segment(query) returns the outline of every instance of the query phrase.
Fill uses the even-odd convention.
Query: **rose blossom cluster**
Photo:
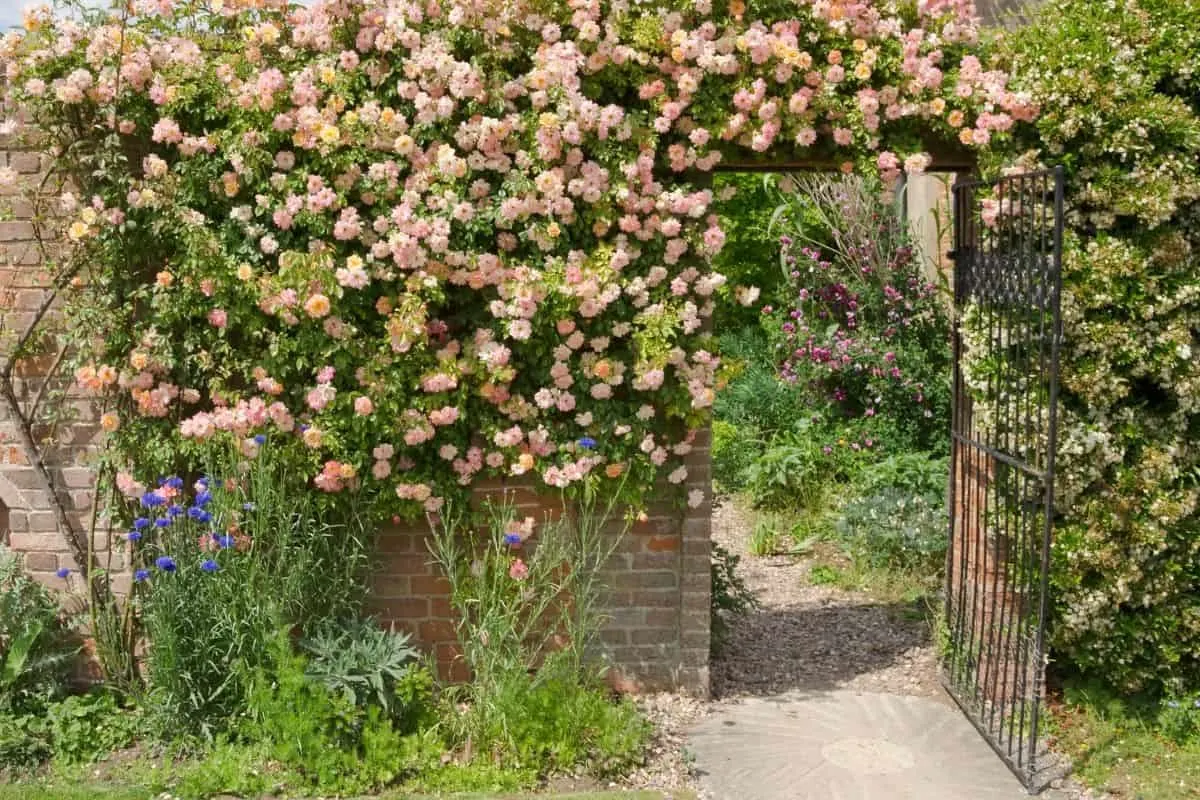
[[[26,33],[8,34],[0,44],[11,99],[29,108],[33,123],[85,120],[79,134],[108,127],[150,152],[135,167],[102,175],[91,203],[71,210],[73,238],[98,254],[117,252],[129,229],[162,231],[137,245],[158,273],[146,286],[157,313],[132,318],[113,305],[109,322],[136,330],[99,346],[98,363],[123,363],[140,354],[147,364],[114,376],[84,373],[80,381],[97,391],[129,390],[121,413],[162,418],[165,434],[202,439],[222,430],[243,438],[267,425],[296,434],[323,466],[312,477],[319,489],[332,493],[364,481],[384,482],[410,508],[436,509],[448,491],[483,476],[534,474],[552,486],[570,486],[606,465],[686,479],[677,461],[707,420],[718,364],[706,327],[724,279],[707,262],[725,243],[713,192],[690,185],[684,172],[713,169],[727,153],[788,148],[863,163],[891,177],[928,168],[928,156],[900,148],[915,128],[977,147],[1035,109],[968,53],[977,28],[970,2],[924,0],[912,28],[887,3],[850,0],[795,5],[792,18],[750,22],[736,9],[696,0],[685,11],[596,0],[498,4],[473,0],[342,0],[289,9],[280,0],[229,0],[213,9],[167,2],[133,5],[133,16],[83,24],[37,12]],[[206,47],[214,30],[238,31],[238,47]],[[211,410],[174,414],[181,399]],[[585,437],[601,443],[583,455],[574,443]],[[754,291],[742,287],[739,302],[754,303]]]

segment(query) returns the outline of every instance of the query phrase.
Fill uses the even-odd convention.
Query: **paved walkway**
[[[1017,800],[1029,796],[959,710],[931,698],[836,690],[816,693],[793,693],[767,698],[754,697],[722,705],[690,731],[689,744],[702,785],[714,800]],[[1055,796],[1048,792],[1041,795],[1044,800]]]

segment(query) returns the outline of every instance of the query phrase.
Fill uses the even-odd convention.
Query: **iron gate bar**
[[[953,193],[954,233],[954,361],[947,578],[945,612],[950,644],[943,677],[946,688],[981,734],[1032,794],[1048,785],[1040,730],[1044,692],[1050,553],[1053,529],[1055,461],[1058,431],[1059,359],[1062,336],[1061,301],[1064,174],[1061,167],[1007,176],[994,181],[956,181]],[[985,364],[983,396],[973,396],[981,381],[978,369],[970,374],[974,387],[968,386],[968,358],[975,368]],[[966,323],[970,322],[975,350],[969,352],[963,336]],[[984,219],[984,202],[992,203],[991,219]]]

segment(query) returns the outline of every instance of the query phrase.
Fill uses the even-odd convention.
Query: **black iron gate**
[[[955,304],[953,433],[949,496],[950,528],[945,611],[948,645],[944,677],[949,691],[989,743],[1033,793],[1045,787],[1053,770],[1039,733],[1044,687],[1048,563],[1052,527],[1058,391],[1063,195],[1062,168],[1007,176],[995,182],[959,181],[954,188],[954,288]]]

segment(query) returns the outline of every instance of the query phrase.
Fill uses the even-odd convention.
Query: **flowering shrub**
[[[1195,442],[1200,419],[1200,342],[1200,272],[1196,267],[1200,240],[1200,75],[1192,66],[1200,49],[1200,3],[1142,0],[1099,4],[1078,0],[1052,0],[1034,26],[1016,33],[1003,47],[1003,56],[1019,76],[1016,83],[1047,111],[1034,126],[1023,128],[1016,145],[1032,149],[1020,162],[1062,163],[1067,170],[1068,212],[1064,262],[1062,398],[1053,583],[1053,642],[1060,656],[1093,675],[1124,688],[1194,687],[1200,683],[1200,540],[1197,536],[1200,458]]]
[[[144,480],[195,458],[193,444],[225,430],[251,448],[254,434],[293,435],[306,456],[305,476],[322,493],[369,487],[390,514],[437,510],[449,494],[483,476],[531,474],[552,487],[573,487],[590,474],[637,474],[631,489],[687,451],[712,402],[716,359],[704,326],[723,278],[705,266],[725,241],[712,191],[688,184],[684,171],[713,169],[727,151],[783,148],[877,170],[888,180],[927,167],[922,137],[981,147],[1036,108],[971,53],[978,35],[970,1],[765,3],[751,20],[742,0],[693,0],[655,4],[362,0],[288,8],[278,1],[167,2],[67,16],[37,10],[0,44],[12,103],[22,107],[73,188],[61,197],[65,236],[86,266],[72,313],[86,339],[77,378],[106,404],[105,427]],[[586,435],[602,443],[590,452],[575,444]]]

